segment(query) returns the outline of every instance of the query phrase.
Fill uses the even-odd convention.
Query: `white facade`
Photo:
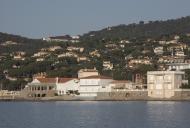
[[[58,82],[60,81],[56,82],[56,90],[58,95],[62,95],[67,94],[71,91],[78,91],[79,89],[79,80],[77,79],[72,79],[68,80],[67,82],[67,80],[64,82]]]
[[[169,64],[168,67],[169,65],[168,70],[174,70],[172,69],[177,70],[181,70],[190,69],[190,64],[188,63],[171,63],[173,64]]]
[[[183,51],[178,51],[174,54],[177,56],[183,57],[186,56]]]
[[[149,71],[147,74],[147,82],[148,92],[148,96],[155,98],[169,98],[175,95],[174,94],[175,89],[179,89],[182,84],[183,80],[183,75],[186,73],[179,71]]]
[[[91,76],[93,77],[81,78],[80,81],[80,85],[79,90],[80,96],[85,97],[93,97],[97,96],[97,93],[100,92],[109,92],[111,88],[109,86],[109,82],[110,84],[113,80],[110,78],[102,78],[98,76],[99,77],[95,76],[96,77]]]
[[[154,49],[154,53],[158,55],[163,54],[163,47],[157,47]]]
[[[79,88],[79,79],[75,78],[60,78],[56,77],[58,78],[37,78],[33,79],[33,81],[29,84],[34,85],[39,85],[43,86],[52,84],[56,87],[54,89],[56,93],[60,96],[66,94],[76,94],[78,92]]]

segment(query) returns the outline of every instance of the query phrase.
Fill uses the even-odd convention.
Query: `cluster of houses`
[[[145,46],[144,50],[140,51],[138,51],[142,53],[139,57],[135,57],[131,54],[125,56],[126,68],[132,69],[136,69],[135,68],[142,64],[145,65],[152,65],[156,62],[158,66],[159,70],[164,70],[168,69],[168,64],[172,64],[175,63],[184,65],[184,63],[190,65],[188,57],[188,53],[189,49],[188,45],[182,42],[180,42],[180,36],[176,35],[174,38],[168,41],[164,40],[155,40],[147,39],[147,43],[154,42],[155,42],[155,46],[154,46],[147,48]],[[53,37],[43,38],[43,40],[48,41],[54,41],[58,42],[60,41],[64,42],[69,41],[71,42],[70,46],[66,47],[66,49],[65,49],[60,46],[56,45],[52,45],[51,47],[45,48],[40,49],[38,52],[34,53],[31,57],[35,59],[37,62],[42,61],[46,61],[51,55],[55,55],[53,56],[58,59],[66,57],[71,57],[76,59],[78,63],[83,62],[90,62],[92,58],[97,57],[101,57],[104,51],[124,50],[130,43],[132,47],[136,47],[136,45],[132,45],[133,43],[128,40],[122,40],[118,42],[115,42],[109,41],[104,44],[105,46],[105,50],[101,52],[101,49],[95,49],[91,51],[87,54],[83,51],[87,50],[83,47],[78,45],[74,45],[77,43],[71,43],[74,42],[78,42],[80,38],[80,36],[73,36],[65,35],[63,36],[57,36]],[[114,64],[111,60],[107,59],[103,59],[102,66],[104,71],[105,70],[113,70],[117,65],[118,64]],[[22,51],[18,51],[10,54],[14,61],[15,60],[25,60],[26,58],[26,52]],[[150,56],[146,55],[147,53],[151,53],[152,55],[153,51],[156,58],[156,59]],[[15,42],[8,41],[3,44],[14,44],[17,42]],[[4,59],[2,58],[6,56],[0,56],[0,59]],[[58,51],[60,52],[55,52]]]
[[[32,82],[27,84],[25,87],[24,91],[26,92],[26,96],[35,98],[36,97],[50,97],[57,96],[72,95],[72,96],[85,98],[92,97],[97,97],[99,92],[104,93],[116,92],[135,91],[146,91],[148,92],[148,96],[154,98],[169,98],[174,97],[176,89],[178,92],[183,84],[188,84],[188,80],[184,80],[184,77],[185,73],[181,71],[151,71],[147,72],[147,85],[145,86],[140,83],[133,83],[132,81],[124,80],[114,80],[110,77],[105,76],[101,76],[96,69],[82,69],[78,71],[78,78],[60,78],[58,77],[54,78],[50,78],[40,77],[34,78]]]
[[[57,42],[71,42],[75,43],[79,42],[79,40],[80,36],[75,36],[66,35],[62,36],[56,36],[46,37],[42,38],[42,40],[50,42],[54,41]]]
[[[175,36],[174,38],[168,41],[164,40],[155,41],[147,38],[147,42],[156,42],[152,47],[146,48],[146,44],[143,44],[143,49],[145,50],[139,51],[143,54],[135,58],[132,53],[125,56],[126,68],[129,69],[134,69],[140,65],[152,65],[156,63],[159,71],[151,71],[147,72],[147,85],[143,85],[142,78],[134,81],[117,80],[113,80],[113,78],[105,76],[101,76],[96,69],[82,69],[78,71],[78,78],[58,78],[60,77],[53,78],[39,77],[34,77],[33,81],[27,84],[24,90],[28,97],[46,97],[68,95],[72,95],[78,97],[96,97],[99,92],[103,92],[108,93],[112,92],[133,91],[144,90],[148,92],[147,95],[151,97],[160,98],[169,98],[175,95],[175,90],[179,91],[182,85],[188,84],[188,81],[184,80],[184,75],[185,73],[180,70],[190,69],[190,60],[188,54],[189,50],[190,50],[188,45],[180,41],[180,36]],[[104,44],[105,48],[104,50],[100,49],[94,49],[91,51],[86,50],[83,46],[75,45],[79,41],[80,37],[78,36],[72,36],[67,35],[63,36],[59,36],[53,37],[43,38],[44,41],[52,42],[73,42],[65,48],[57,45],[53,45],[49,47],[40,49],[30,57],[36,60],[37,62],[42,61],[46,61],[52,54],[55,59],[55,63],[61,62],[65,57],[69,58],[70,57],[76,59],[78,63],[83,62],[89,62],[93,58],[99,58],[104,56],[102,55],[116,50],[126,51],[125,50],[129,44],[133,48],[137,46],[131,42],[127,40],[123,40],[116,42],[109,41]],[[20,60],[22,61],[27,60],[27,53],[23,51],[18,51],[9,54],[0,56],[0,60],[2,60],[9,55],[14,60]],[[117,65],[107,58],[103,58],[102,63],[102,70],[113,70]],[[9,41],[7,41],[1,44],[2,46],[13,45],[17,45],[20,43]],[[8,76],[8,70],[6,70],[2,73],[6,74],[6,79],[13,81],[17,80],[17,78],[12,78]],[[14,69],[19,69],[21,66],[18,64],[13,64],[12,67]],[[146,53],[154,53],[155,58]],[[137,78],[142,76],[136,76]]]

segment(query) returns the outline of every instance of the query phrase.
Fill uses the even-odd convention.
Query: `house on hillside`
[[[113,68],[113,63],[112,63],[109,61],[103,61],[103,69],[106,70],[112,70]]]
[[[49,47],[48,50],[49,51],[54,52],[52,51],[60,50],[63,48],[59,46],[51,46],[53,47]]]
[[[85,56],[81,56],[77,58],[77,62],[80,62],[89,61],[89,58]]]
[[[44,38],[42,38],[42,40],[50,42],[53,41],[58,42],[62,42],[60,41],[65,42],[66,42],[72,39],[72,37],[68,35],[63,35],[65,36],[55,36]]]
[[[157,55],[162,55],[163,53],[163,47],[159,46],[161,47],[158,47],[154,48],[154,53]]]
[[[80,37],[79,36],[75,36],[66,35],[62,36],[55,36],[49,37],[45,38],[47,37],[42,38],[42,40],[50,42],[54,41],[57,42],[66,42],[71,41],[69,42],[75,43],[79,42]]]
[[[89,53],[90,56],[95,57],[93,56],[100,57],[101,56],[98,50],[93,50],[95,51],[89,52]]]
[[[15,60],[25,60],[25,58],[26,52],[22,51],[19,51],[12,53],[14,61]]]

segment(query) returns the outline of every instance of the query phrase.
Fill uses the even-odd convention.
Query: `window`
[[[170,80],[171,82],[171,76],[167,75],[165,75],[164,78],[164,80],[169,82]]]
[[[162,95],[162,92],[161,91],[157,91],[156,94],[158,95]]]
[[[172,89],[172,88],[171,84],[166,85],[168,86],[168,89]]]
[[[154,89],[154,85],[152,83],[150,86],[150,89]]]
[[[154,76],[150,75],[149,76],[149,81],[153,81],[154,80]]]
[[[156,84],[156,89],[162,89],[162,87],[163,89],[162,84]]]

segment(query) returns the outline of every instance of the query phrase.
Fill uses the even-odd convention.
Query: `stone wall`
[[[140,91],[139,90],[137,91],[128,91],[112,92],[99,92],[97,98],[96,96],[96,100],[144,100],[148,99],[148,92],[146,91],[142,91],[144,90]]]
[[[182,89],[178,90],[175,90],[174,97],[171,98],[173,99],[186,100],[190,100],[190,89]]]
[[[180,89],[175,91],[175,95],[173,97],[169,98],[154,98],[148,97],[148,91],[144,90],[145,91],[129,91],[111,92],[107,93],[109,92],[103,93],[104,92],[98,93],[98,96],[96,98],[96,100],[164,100],[162,101],[167,100],[175,101],[178,100],[190,100],[190,89]]]

